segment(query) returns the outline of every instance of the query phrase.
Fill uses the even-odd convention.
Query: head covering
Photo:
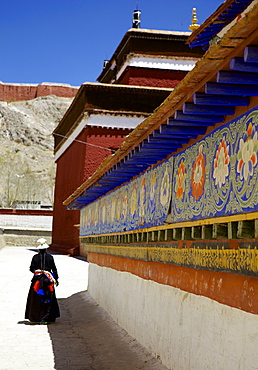
[[[45,249],[49,248],[49,246],[46,242],[46,239],[42,238],[41,238],[37,240],[37,243],[39,243],[39,247],[38,245],[37,249]]]

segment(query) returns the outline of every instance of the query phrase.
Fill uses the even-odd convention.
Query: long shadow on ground
[[[111,318],[92,298],[88,292],[80,292],[68,298],[58,300],[61,312],[61,316],[55,324],[48,325],[48,329],[52,343],[55,362],[55,369],[60,370],[134,370],[140,369],[147,370],[153,369],[162,370],[167,369],[133,338],[128,335],[126,331],[120,328]]]

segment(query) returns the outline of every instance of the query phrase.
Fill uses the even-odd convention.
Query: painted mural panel
[[[215,130],[200,141],[179,154],[169,159],[160,165],[140,176],[126,185],[81,210],[81,235],[99,234],[106,233],[127,231],[140,228],[162,225],[167,217],[171,200],[171,217],[173,222],[177,222],[202,219],[258,211],[258,167],[257,163],[258,141],[257,135],[258,125],[258,106],[256,108]]]
[[[258,184],[257,180],[258,172],[257,161],[258,141],[257,137],[258,121],[258,112],[257,107],[246,114],[216,130],[199,142],[185,150],[174,158],[175,162],[174,166],[175,172],[173,184],[172,203],[172,220],[176,222],[222,216],[257,211],[258,207]]]
[[[172,188],[173,158],[170,158],[169,160],[140,176],[131,182],[81,210],[81,220],[80,235],[100,234],[105,233],[119,232],[159,225],[163,224],[167,217],[171,200]]]

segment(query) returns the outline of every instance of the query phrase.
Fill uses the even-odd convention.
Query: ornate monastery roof
[[[173,141],[173,137],[183,137],[187,142],[192,138],[202,137],[208,126],[212,126],[211,118],[215,115],[218,124],[223,122],[225,117],[233,114],[237,105],[248,105],[249,97],[258,96],[258,88],[254,86],[257,76],[249,72],[238,72],[240,67],[236,67],[240,62],[242,70],[246,71],[250,64],[248,60],[248,53],[252,51],[251,45],[258,45],[258,5],[256,1],[254,7],[248,12],[223,35],[219,43],[211,45],[204,56],[156,110],[132,131],[126,138],[117,152],[105,159],[93,175],[78,188],[62,203],[72,209],[78,209],[100,197],[130,179],[126,174],[123,180],[117,181],[117,173],[121,173],[126,166],[134,164],[134,173],[131,177],[136,176],[142,171],[142,167],[137,168],[137,161],[142,163],[143,153],[147,159],[145,168],[157,163],[161,160],[166,158],[169,152],[156,150],[157,155],[148,158],[148,154],[153,148],[153,140],[158,146],[167,139],[176,152],[183,145],[177,145],[178,139]],[[231,102],[228,107],[212,107],[217,111],[208,117],[204,115],[204,111],[211,110],[205,101],[216,100],[222,100],[227,96]],[[113,178],[113,185],[108,187],[104,184],[108,181],[109,185]],[[204,103],[197,103],[200,98]],[[198,115],[197,111],[202,113]]]

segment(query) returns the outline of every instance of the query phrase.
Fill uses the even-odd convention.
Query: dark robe
[[[25,319],[29,319],[31,322],[40,323],[46,323],[55,322],[56,318],[60,316],[59,308],[55,293],[54,284],[49,280],[45,274],[34,275],[31,281],[30,289],[28,295],[26,308],[25,315]],[[58,275],[53,256],[47,253],[46,254],[46,250],[40,250],[38,254],[33,256],[30,267],[30,271],[34,274],[36,270],[44,270],[50,272],[56,281],[58,279]]]

